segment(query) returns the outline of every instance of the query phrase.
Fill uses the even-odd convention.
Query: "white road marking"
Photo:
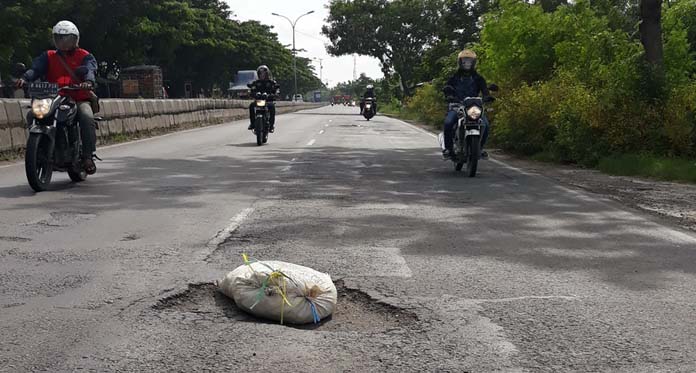
[[[329,127],[329,124],[325,124],[325,127]]]
[[[317,139],[312,139],[307,145],[307,146],[311,146],[315,144],[316,140]]]
[[[219,232],[208,242],[207,246],[210,248],[215,248],[226,240],[238,229],[241,224],[254,210],[253,208],[246,208],[230,220],[230,222],[228,226]]]
[[[324,134],[325,132],[325,130],[322,130],[318,133],[320,134]]]
[[[296,158],[292,158],[289,165],[281,169],[281,172],[289,172],[292,167],[292,163],[293,163],[298,159]]]

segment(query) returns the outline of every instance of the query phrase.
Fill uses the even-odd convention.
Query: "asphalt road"
[[[258,147],[242,121],[100,149],[99,173],[82,184],[70,184],[66,175],[56,173],[51,191],[34,195],[26,183],[22,164],[0,167],[0,371],[268,371],[300,372],[469,371],[545,371],[696,372],[696,237],[600,197],[564,188],[543,177],[492,160],[481,163],[478,178],[466,178],[440,159],[436,138],[407,124],[380,115],[367,123],[353,108],[330,107],[278,117],[277,131],[266,146]],[[252,319],[215,291],[213,282],[240,264],[243,251],[259,259],[290,261],[327,272],[338,281],[344,295],[334,318],[315,328],[294,328]]]

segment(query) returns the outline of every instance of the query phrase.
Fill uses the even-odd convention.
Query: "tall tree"
[[[645,56],[648,63],[654,66],[658,69],[661,69],[663,62],[663,48],[661,22],[662,6],[662,0],[641,0],[640,5],[640,17],[641,21],[639,29],[640,30],[641,40],[645,50]]]
[[[443,0],[332,0],[329,6],[330,14],[321,32],[330,39],[331,43],[327,48],[330,54],[337,55],[359,54],[375,57],[380,61],[386,78],[394,71],[398,76],[403,93],[408,95],[415,78],[415,70],[428,48],[437,42],[437,26],[443,13]]]

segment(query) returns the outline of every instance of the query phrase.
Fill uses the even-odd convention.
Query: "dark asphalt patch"
[[[139,235],[135,234],[131,234],[124,236],[121,240],[122,242],[133,241],[137,240],[141,238]]]
[[[336,310],[333,315],[318,324],[296,325],[284,325],[297,329],[336,332],[380,333],[403,329],[413,329],[419,321],[416,314],[407,310],[375,300],[368,295],[358,290],[345,287],[342,281],[338,280],[336,284],[338,295],[338,302]],[[272,321],[257,318],[238,308],[232,300],[217,290],[217,286],[212,283],[190,284],[186,290],[162,299],[151,308],[157,311],[170,314],[187,314],[189,319],[192,317],[200,321],[207,321],[215,323],[223,323],[233,321],[273,324],[278,324]]]
[[[22,237],[10,236],[0,236],[0,241],[13,242],[27,242],[31,241],[31,239]]]

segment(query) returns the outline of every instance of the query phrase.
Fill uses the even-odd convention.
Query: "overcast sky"
[[[293,20],[302,14],[312,10],[316,12],[299,20],[296,27],[296,49],[305,49],[306,51],[298,54],[308,58],[323,58],[323,80],[333,86],[340,82],[352,80],[353,76],[353,56],[332,57],[327,54],[325,47],[329,40],[321,35],[321,28],[328,15],[326,7],[328,0],[258,0],[254,1],[244,0],[226,0],[238,20],[257,20],[265,24],[272,26],[282,44],[287,45],[292,44],[292,29],[289,22],[285,19],[271,15],[273,12],[284,15]],[[372,58],[357,56],[357,74],[364,73],[373,78],[378,78],[382,76],[378,61]],[[315,61],[317,75],[319,72],[319,61]]]

